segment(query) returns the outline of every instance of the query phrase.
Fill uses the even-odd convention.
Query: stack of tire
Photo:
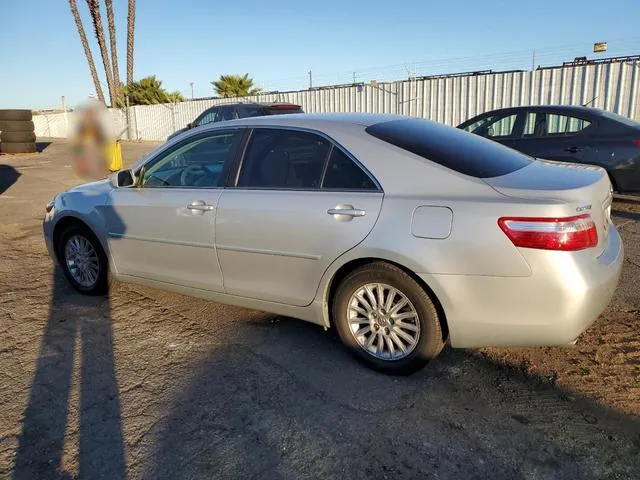
[[[0,109],[0,153],[32,153],[36,152],[35,136],[31,110],[7,109]]]

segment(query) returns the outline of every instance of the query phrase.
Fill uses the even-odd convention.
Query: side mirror
[[[112,183],[113,183],[115,187],[124,187],[133,186],[134,182],[132,171],[128,169],[123,169],[125,170],[120,170],[116,173],[112,179]]]
[[[194,128],[195,125],[194,122],[189,122],[191,123],[188,123],[186,127],[187,129],[191,129]]]

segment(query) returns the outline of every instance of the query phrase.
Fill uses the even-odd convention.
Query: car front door
[[[109,248],[119,274],[206,290],[223,291],[222,276],[215,249],[215,213],[229,167],[240,143],[245,129],[227,129],[211,131],[190,137],[148,161],[142,168],[138,186],[119,188],[112,191],[110,204],[104,207],[109,229]]]
[[[583,162],[588,157],[591,147],[590,133],[595,127],[590,120],[561,112],[552,110],[538,110],[526,112],[523,132],[521,138],[516,141],[513,147],[527,154],[538,158],[569,162]]]
[[[308,305],[312,302],[323,273],[336,258],[362,241],[375,225],[384,196],[377,183],[354,159],[324,136],[313,132],[288,129],[257,128],[252,131],[234,186],[224,190],[220,199],[216,219],[216,247],[223,275],[225,291],[230,294],[298,306]]]
[[[522,130],[523,114],[517,111],[508,111],[494,114],[491,113],[481,117],[476,121],[460,128],[464,130],[495,141],[514,148],[513,145],[520,136]]]

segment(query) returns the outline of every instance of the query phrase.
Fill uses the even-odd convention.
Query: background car
[[[607,170],[614,189],[621,193],[640,192],[640,123],[623,116],[603,110],[581,106],[553,105],[551,106],[525,106],[495,110],[476,116],[462,123],[459,128],[496,141],[534,157],[552,160],[590,164],[601,166]]]
[[[606,171],[598,167],[538,161],[502,145],[441,124],[415,118],[353,114],[257,116],[199,128],[161,146],[133,171],[121,170],[109,180],[83,185],[57,196],[47,207],[44,228],[46,244],[71,284],[83,294],[104,293],[109,269],[119,279],[310,321],[326,328],[335,327],[348,350],[372,368],[396,375],[414,372],[440,353],[447,339],[453,347],[560,345],[572,342],[606,307],[617,285],[623,261],[623,246],[610,217],[611,193]]]
[[[287,103],[262,103],[253,102],[249,103],[234,103],[214,106],[209,108],[203,112],[192,122],[185,127],[171,134],[167,139],[168,140],[189,129],[211,123],[229,120],[260,116],[296,113],[304,113],[303,109],[298,105]]]

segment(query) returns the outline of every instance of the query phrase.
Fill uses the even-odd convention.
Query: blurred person
[[[95,179],[104,178],[108,172],[106,166],[105,149],[109,140],[109,132],[105,120],[106,109],[101,103],[91,100],[80,107],[75,113],[72,143],[72,160],[74,172],[83,179]]]

